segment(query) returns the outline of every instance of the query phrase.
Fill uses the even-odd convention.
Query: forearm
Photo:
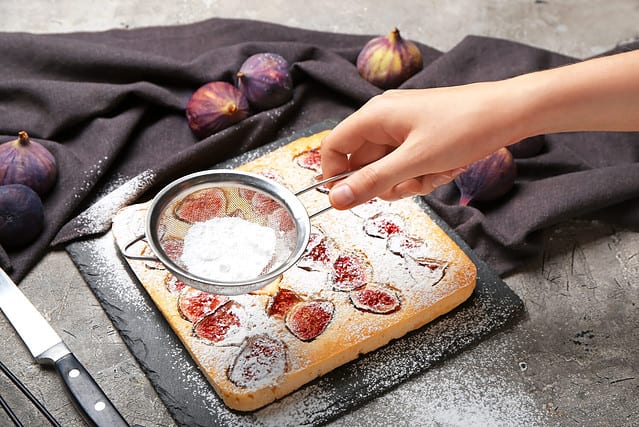
[[[346,209],[376,196],[392,200],[412,194],[427,194],[443,182],[448,182],[465,166],[500,148],[534,135],[576,131],[639,131],[639,50],[627,53],[585,61],[575,64],[523,75],[504,80],[430,89],[389,91],[373,99],[354,114],[339,124],[325,139],[322,145],[322,166],[324,174],[329,177],[349,169],[361,169],[335,186],[330,193],[331,204],[338,209]]]
[[[521,138],[541,134],[576,131],[639,131],[639,50],[585,61],[575,64],[516,77],[503,82],[506,90],[512,94],[516,107],[512,110],[520,117],[518,133]]]

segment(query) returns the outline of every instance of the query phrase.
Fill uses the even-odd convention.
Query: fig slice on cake
[[[285,321],[286,325],[290,332],[302,341],[309,341],[315,339],[325,331],[333,316],[334,312],[334,306],[332,302],[325,300],[312,300],[298,303],[293,308],[289,310]]]
[[[352,291],[348,294],[352,303],[359,310],[377,314],[388,314],[397,311],[401,305],[401,301],[397,292],[387,286],[370,284],[363,287]]]
[[[264,334],[258,334],[250,337],[246,339],[240,351],[233,362],[228,371],[228,378],[234,384],[239,387],[246,388],[256,388],[263,384],[272,384],[287,371],[287,349],[285,344],[281,341]]]

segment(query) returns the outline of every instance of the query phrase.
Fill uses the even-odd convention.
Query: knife
[[[129,426],[125,420],[88,372],[64,343],[61,338],[4,271],[0,268],[0,308],[14,328],[38,363],[44,365],[53,365],[61,377],[74,404],[81,414],[90,425],[99,427],[106,426],[112,427]]]

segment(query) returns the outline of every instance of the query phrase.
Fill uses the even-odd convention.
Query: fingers
[[[390,199],[396,199],[416,194],[429,194],[436,186],[455,178],[445,170],[455,164],[442,154],[446,141],[436,137],[440,131],[436,121],[425,123],[413,114],[416,108],[412,92],[406,91],[388,92],[373,98],[359,110],[341,122],[323,140],[321,150],[323,178],[328,178],[348,170],[356,171],[349,177],[332,185],[328,198],[335,209],[347,209],[365,202],[378,195]]]
[[[394,148],[392,148],[386,145],[368,144],[359,150],[350,154],[349,161],[351,169],[356,170],[364,166],[372,163],[392,152]]]
[[[443,173],[422,176],[404,181],[395,186],[387,192],[379,195],[380,198],[391,201],[418,195],[424,195],[428,194],[437,188],[451,182],[460,174],[464,172],[465,168],[458,168],[458,169],[447,171]]]
[[[355,169],[362,165],[367,164],[386,154],[390,150],[380,147],[400,145],[398,141],[387,133],[379,119],[380,101],[381,95],[373,98],[359,110],[342,121],[326,136],[322,142],[320,150],[322,161],[323,178],[328,178],[350,169]],[[355,152],[352,158],[348,157]]]
[[[405,157],[397,149],[358,170],[348,177],[341,181],[335,184],[329,193],[329,199],[333,207],[337,209],[348,209],[358,204],[364,203],[379,194],[386,193],[397,184],[410,178],[413,176]]]
[[[459,175],[464,172],[466,168],[458,168],[440,173],[425,175],[404,180],[395,185],[382,191],[377,191],[376,182],[384,182],[384,176],[375,175],[374,170],[370,172],[370,168],[364,168],[337,184],[329,193],[329,199],[333,207],[337,209],[348,209],[365,202],[376,196],[386,200],[392,201],[417,195],[424,195],[428,194],[438,187],[450,183]]]

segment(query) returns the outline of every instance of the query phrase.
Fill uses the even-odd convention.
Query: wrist
[[[548,107],[549,100],[547,99],[549,90],[539,72],[517,76],[498,83],[502,85],[501,90],[508,104],[510,129],[511,135],[509,144],[537,135],[556,132],[553,125],[553,114]]]
[[[491,147],[493,151],[506,145],[510,145],[532,136],[539,135],[543,125],[540,121],[539,95],[529,87],[522,77],[518,76],[510,79],[488,82],[486,88],[489,94],[484,105],[489,106],[492,119],[492,126],[500,130]]]

